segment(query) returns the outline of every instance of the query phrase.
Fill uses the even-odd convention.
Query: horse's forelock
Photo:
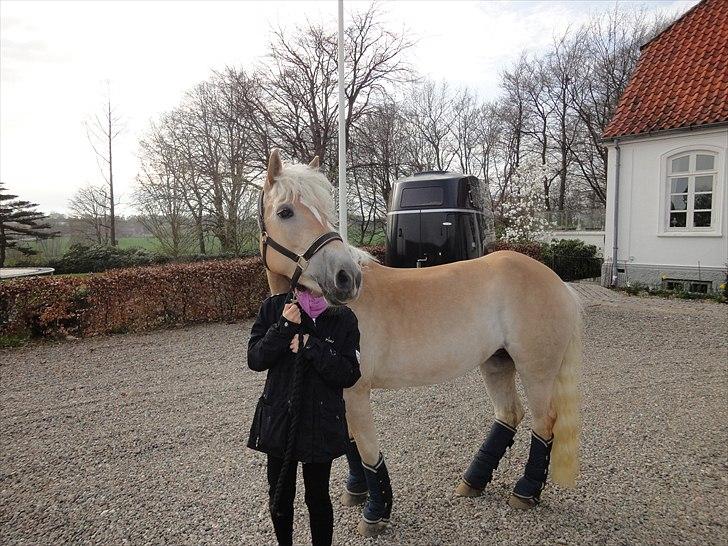
[[[303,204],[308,207],[323,221],[328,222],[332,227],[336,225],[336,216],[333,197],[331,192],[332,186],[324,175],[316,170],[302,164],[286,165],[276,178],[271,190],[270,195],[273,204],[277,205],[281,203],[293,201],[298,197]]]

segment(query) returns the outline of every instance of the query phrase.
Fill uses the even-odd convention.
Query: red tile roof
[[[640,59],[613,117],[603,133],[604,139],[719,123],[728,122],[728,0],[703,0],[643,47]]]

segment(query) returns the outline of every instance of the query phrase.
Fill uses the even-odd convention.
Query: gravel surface
[[[378,539],[361,539],[355,531],[360,509],[343,507],[335,500],[335,543],[346,544],[728,544],[726,488],[728,484],[727,420],[728,305],[601,294],[587,302],[584,380],[583,474],[575,490],[546,487],[541,507],[526,513],[507,507],[508,494],[523,470],[528,447],[528,416],[522,425],[515,444],[483,496],[476,499],[453,498],[452,491],[491,423],[491,407],[477,371],[449,384],[426,388],[374,392],[375,412],[394,487],[395,501],[392,527]],[[250,323],[191,327],[153,333],[44,344],[0,352],[0,420],[2,428],[0,519],[0,543],[82,543],[265,544],[274,542],[266,507],[264,457],[243,447],[255,404],[265,377],[247,369],[244,355]],[[295,543],[309,541],[306,508],[298,495]],[[347,467],[343,458],[334,463],[331,494],[338,500]]]

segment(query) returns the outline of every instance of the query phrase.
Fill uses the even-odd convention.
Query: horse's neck
[[[392,282],[396,277],[397,270],[383,266],[376,262],[371,261],[363,265],[362,270],[362,285],[357,299],[349,304],[352,309],[360,320],[364,317],[368,317],[371,313],[376,313],[378,308],[381,313],[381,308],[378,304],[378,300],[388,296],[383,296],[381,288]]]
[[[290,290],[290,281],[287,277],[278,274],[266,269],[266,273],[268,281],[271,296],[272,295],[286,293]]]

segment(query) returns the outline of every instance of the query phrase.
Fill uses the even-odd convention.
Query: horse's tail
[[[555,383],[553,402],[556,418],[553,430],[554,437],[551,458],[551,475],[554,482],[564,487],[570,488],[575,486],[575,481],[579,471],[579,450],[581,426],[580,404],[581,400],[578,384],[582,357],[582,310],[576,293],[569,287],[576,309],[576,323],[559,371]]]

